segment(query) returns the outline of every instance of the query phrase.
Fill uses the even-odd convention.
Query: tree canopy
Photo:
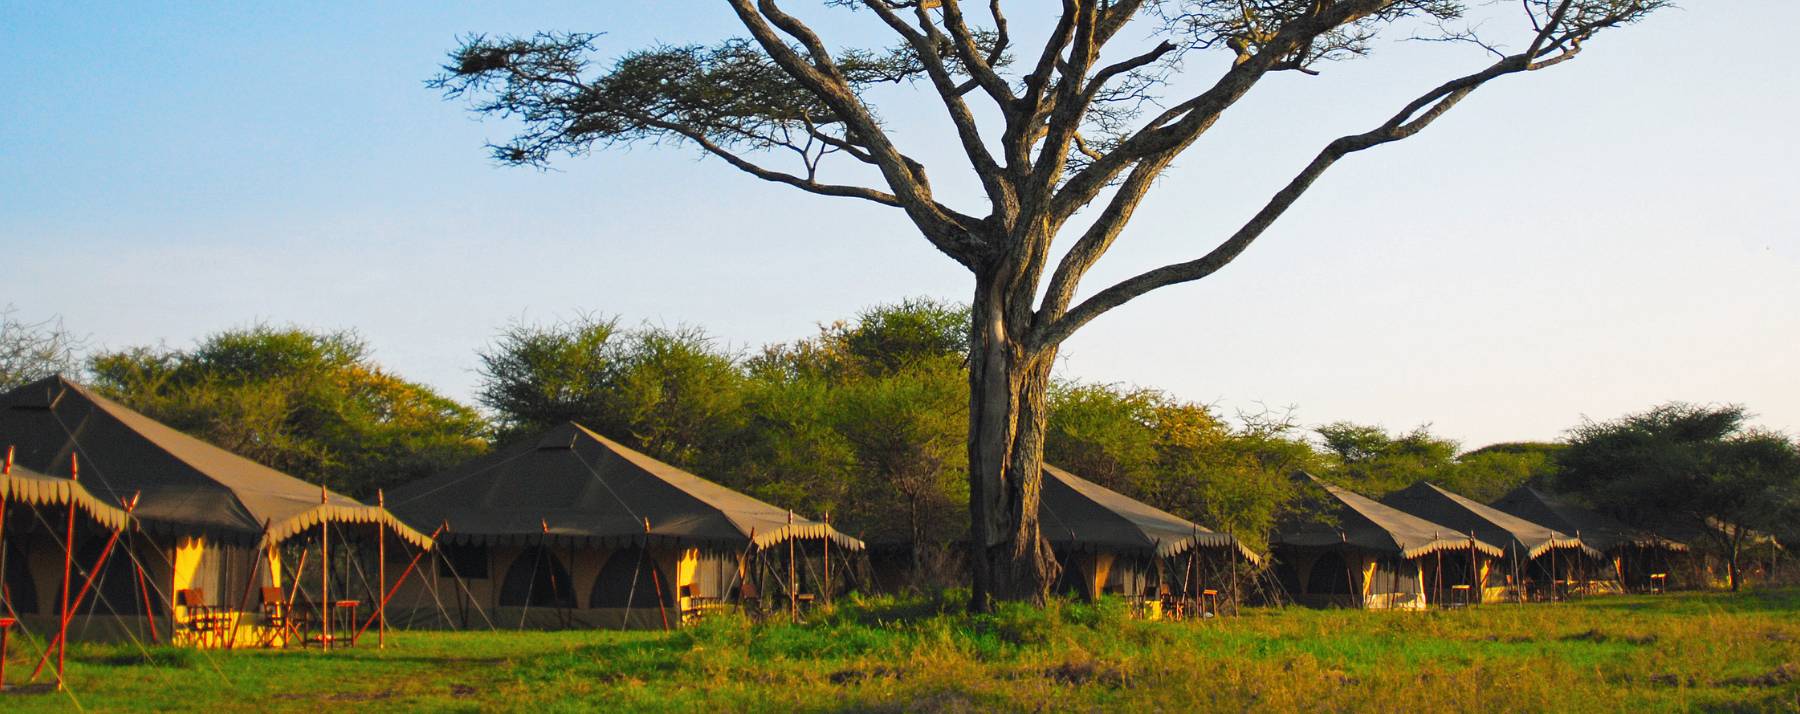
[[[1711,406],[1675,402],[1607,421],[1589,421],[1571,430],[1568,448],[1559,454],[1562,488],[1586,496],[1596,507],[1637,524],[1654,527],[1685,523],[1693,531],[1712,541],[1726,557],[1729,581],[1735,590],[1741,582],[1740,553],[1753,531],[1774,532],[1788,530],[1800,515],[1800,447],[1788,436],[1750,426],[1747,411],[1740,405]]]
[[[213,334],[189,349],[138,348],[98,353],[89,361],[95,387],[103,394],[165,423],[263,464],[358,497],[371,498],[377,490],[433,474],[487,450],[488,426],[478,413],[419,384],[402,379],[375,365],[367,345],[356,334],[258,326]]]

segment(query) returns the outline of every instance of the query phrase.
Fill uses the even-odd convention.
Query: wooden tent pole
[[[387,589],[386,572],[385,549],[386,531],[385,522],[378,517],[377,521],[378,537],[378,592],[383,592]],[[386,629],[385,608],[388,599],[384,596],[376,605],[376,616],[379,624],[378,635],[378,649],[385,649],[385,633]],[[378,489],[377,499],[379,508],[386,514],[384,490]]]
[[[1443,598],[1443,556],[1441,548],[1435,552],[1436,567],[1434,573],[1434,579],[1433,592],[1434,604],[1442,604]]]
[[[156,627],[156,617],[151,604],[150,592],[147,583],[147,577],[141,564],[134,557],[133,562],[134,573],[139,592],[143,601],[144,613],[150,629],[150,636],[151,644],[158,644],[159,636]]]
[[[11,601],[10,589],[4,587],[5,542],[5,531],[4,527],[6,510],[10,487],[10,473],[14,456],[14,447],[8,445],[3,466],[0,466],[0,478],[6,482],[0,484],[0,602],[4,602],[10,613]],[[0,672],[0,687],[4,687],[3,672]],[[0,668],[4,668],[4,660],[0,657]],[[0,647],[0,654],[3,654],[4,647]],[[0,631],[0,637],[4,637],[4,631]]]
[[[756,529],[752,526],[749,539],[744,550],[740,554],[738,560],[738,571],[737,575],[738,581],[738,603],[741,610],[745,598],[753,586],[750,582],[749,577],[750,572],[748,562],[751,550],[755,548],[756,536]],[[760,600],[760,590],[758,596]]]
[[[1557,583],[1559,579],[1559,573],[1557,569],[1556,554],[1557,549],[1555,546],[1554,538],[1552,538],[1551,547],[1549,550],[1550,574],[1549,600],[1553,602],[1557,600]]]
[[[1484,583],[1479,570],[1477,554],[1473,531],[1471,531],[1469,543],[1470,565],[1471,569],[1468,578],[1470,586],[1470,601],[1465,604],[1472,605],[1479,604],[1484,598]]]
[[[1231,592],[1232,612],[1234,617],[1239,614],[1239,609],[1241,593],[1238,578],[1238,557],[1237,547],[1239,543],[1235,537],[1234,529],[1228,527],[1227,534],[1230,542],[1227,546],[1227,556],[1226,561],[1229,565],[1231,576]]]
[[[320,605],[323,616],[321,643],[323,649],[330,650],[332,645],[332,604],[330,600],[330,571],[328,519],[321,513],[321,599]],[[321,504],[324,505],[328,499],[326,488],[321,484]]]
[[[69,618],[69,593],[73,556],[73,542],[75,519],[75,504],[72,497],[68,503],[67,534],[64,543],[65,556],[62,583],[60,619],[57,654],[57,689],[64,689],[64,681],[66,650],[66,635]],[[75,453],[70,453],[71,481],[78,482],[78,460]]]
[[[823,574],[824,580],[822,593],[825,604],[829,607],[832,597],[832,586],[830,566],[830,515],[827,511],[824,515],[825,531],[822,536],[823,554]]]
[[[669,624],[664,593],[660,579],[659,570],[653,557],[651,560],[653,582],[663,630],[669,630]],[[646,516],[644,523],[646,537],[644,551],[647,555],[650,543],[651,526],[650,521]]]
[[[793,535],[792,530],[794,515],[791,509],[787,515],[789,551],[788,568],[788,590],[790,602],[790,611],[791,621],[798,622],[798,598],[796,552],[796,540]]]
[[[395,596],[402,585],[413,571],[419,562],[428,551],[422,549],[412,559],[391,587],[387,589],[377,606],[377,612],[370,620],[365,622],[357,632],[358,637],[379,619],[385,628],[385,608],[391,598]],[[432,532],[431,538],[434,542],[447,526],[447,521]]]

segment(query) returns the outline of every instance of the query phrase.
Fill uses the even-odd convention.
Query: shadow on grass
[[[1661,595],[1608,596],[1585,599],[1578,602],[1579,606],[1586,609],[1639,612],[1653,611],[1671,614],[1722,613],[1789,613],[1800,615],[1800,589],[1770,589],[1766,590],[1747,590],[1736,593],[1714,591],[1680,592]]]

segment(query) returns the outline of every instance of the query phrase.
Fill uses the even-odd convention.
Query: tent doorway
[[[628,548],[611,553],[597,575],[590,594],[589,608],[620,608],[655,605],[657,601],[658,583],[660,579],[663,605],[674,605],[673,589],[668,578],[663,577],[653,558],[641,548]]]
[[[1349,566],[1340,553],[1328,551],[1322,554],[1314,563],[1310,571],[1306,590],[1308,594],[1335,595],[1348,595],[1354,592],[1350,578]]]
[[[563,562],[551,550],[538,546],[525,548],[511,565],[503,582],[500,594],[500,606],[571,608],[575,606],[569,571]]]

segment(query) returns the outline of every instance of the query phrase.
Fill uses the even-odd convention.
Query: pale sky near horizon
[[[359,330],[385,367],[466,401],[476,385],[476,352],[512,320],[546,322],[594,311],[636,322],[701,325],[734,349],[806,337],[821,323],[915,294],[966,301],[969,275],[932,249],[892,210],[761,183],[686,149],[642,147],[559,161],[551,172],[495,167],[481,144],[507,138],[509,124],[479,121],[422,86],[461,34],[604,30],[608,52],[659,42],[708,42],[733,32],[726,8],[708,3],[534,3],[522,10],[483,4],[336,3],[305,6],[0,2],[0,300],[26,320],[57,316],[100,349],[159,343],[185,347],[205,334],[262,321]],[[1424,423],[1471,448],[1498,441],[1556,438],[1584,417],[1609,418],[1671,400],[1745,404],[1764,426],[1800,433],[1800,144],[1794,129],[1800,82],[1788,51],[1800,4],[1789,0],[1702,0],[1600,37],[1573,63],[1487,86],[1417,138],[1346,158],[1241,259],[1208,281],[1162,290],[1100,318],[1063,349],[1063,376],[1150,386],[1231,411],[1292,404],[1307,425],[1344,419],[1404,429]],[[1386,43],[1371,58],[1326,66],[1322,77],[1278,76],[1256,90],[1162,180],[1084,292],[1158,264],[1194,257],[1242,221],[1332,136],[1366,129],[1424,88],[1486,64],[1474,48]],[[923,156],[945,201],[972,207],[979,197],[957,162],[934,98],[895,90],[882,107],[903,147]],[[788,3],[851,40],[874,36],[872,16],[805,7]],[[1218,57],[1191,63],[1197,77],[1215,71]]]

